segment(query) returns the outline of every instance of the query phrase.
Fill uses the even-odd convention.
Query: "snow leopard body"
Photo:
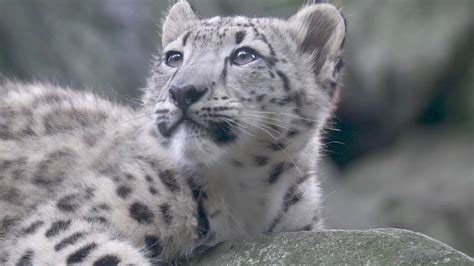
[[[346,21],[333,5],[309,3],[290,19],[231,17],[198,18],[187,2],[180,1],[171,8],[163,24],[161,55],[155,58],[144,94],[142,107],[134,109],[109,102],[93,94],[39,83],[28,84],[4,80],[0,87],[0,263],[7,265],[80,264],[107,265],[145,265],[172,262],[223,241],[285,231],[322,229],[321,196],[317,174],[321,135],[332,110],[339,86]]]

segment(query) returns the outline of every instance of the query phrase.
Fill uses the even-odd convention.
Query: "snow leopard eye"
[[[169,51],[171,52],[167,52],[166,55],[165,64],[169,66],[174,68],[179,66],[182,63],[183,57],[182,53],[175,51]]]
[[[244,65],[254,61],[258,58],[257,52],[252,49],[247,47],[243,47],[236,50],[232,55],[231,59],[233,64],[238,65]]]

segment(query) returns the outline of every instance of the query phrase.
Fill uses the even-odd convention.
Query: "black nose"
[[[183,110],[185,110],[191,105],[198,101],[206,92],[208,88],[199,89],[194,86],[195,85],[186,85],[188,86],[181,87],[171,86],[169,90],[171,100],[177,107]]]

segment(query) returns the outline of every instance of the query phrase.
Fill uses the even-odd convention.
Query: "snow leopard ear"
[[[345,39],[346,27],[345,19],[340,12],[335,6],[328,4],[314,4],[315,1],[309,1],[299,12],[288,20],[289,25],[291,30],[295,36],[302,52],[310,54],[314,56],[314,70],[317,75],[324,66],[326,62],[336,62],[341,55]]]
[[[191,6],[187,1],[180,0],[175,4],[171,7],[163,23],[162,30],[162,43],[163,47],[169,43],[175,40],[185,31],[193,26],[199,21],[199,17],[196,15]]]

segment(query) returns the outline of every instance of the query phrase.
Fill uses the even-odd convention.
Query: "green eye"
[[[182,63],[183,57],[182,53],[175,51],[169,51],[171,52],[167,52],[166,55],[165,64],[169,66],[174,68],[179,66]]]
[[[243,47],[236,50],[232,55],[231,59],[233,64],[238,65],[244,65],[254,61],[258,58],[257,52],[256,52],[252,49],[247,47]]]

